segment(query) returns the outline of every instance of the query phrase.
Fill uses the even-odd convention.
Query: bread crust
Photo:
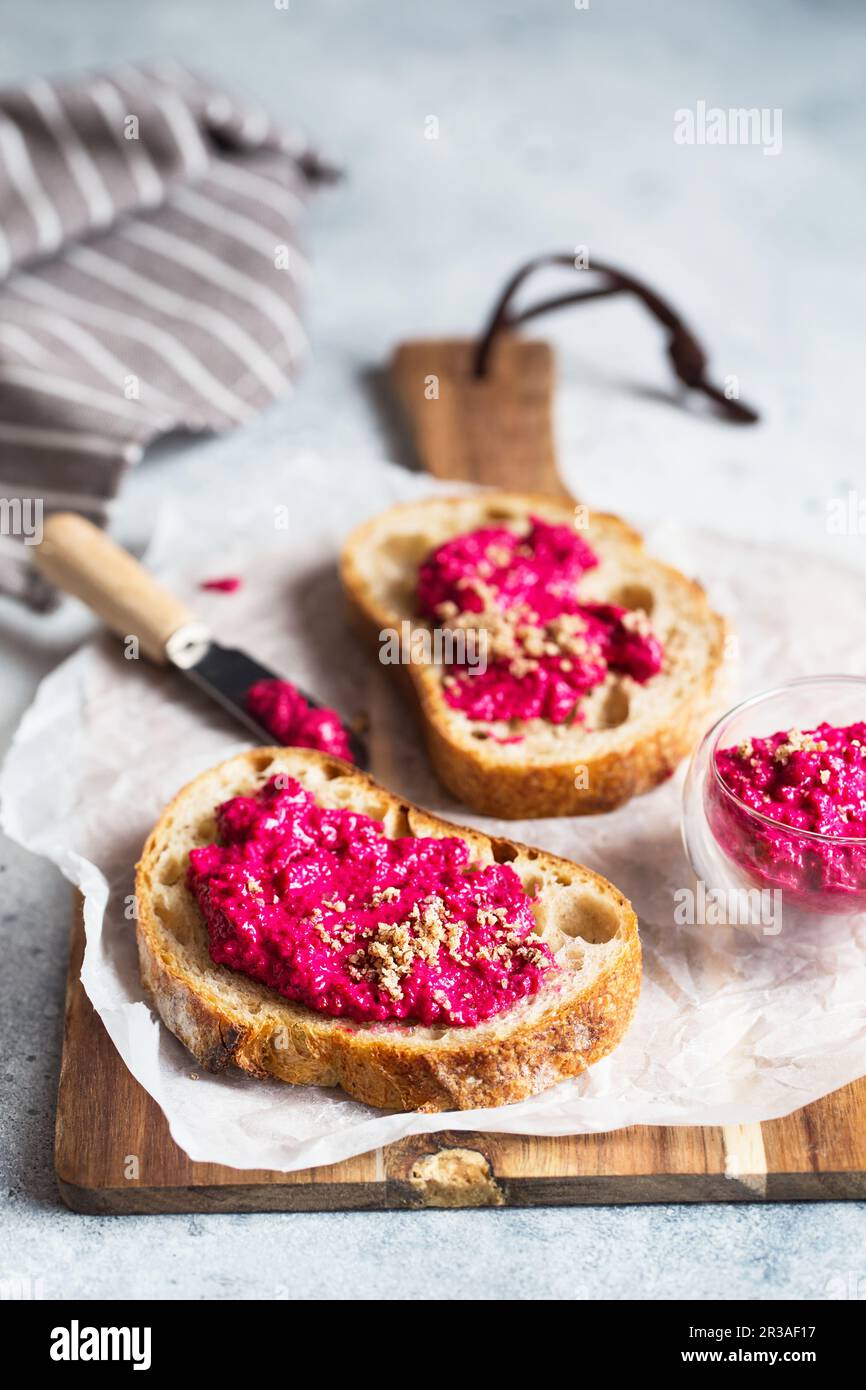
[[[515,1102],[579,1073],[614,1049],[631,1021],[639,993],[641,957],[636,915],[623,895],[599,875],[572,862],[435,818],[387,793],[369,777],[331,757],[309,750],[255,749],[197,777],[174,797],[148,838],[136,872],[137,938],[142,982],[164,1022],[208,1072],[236,1068],[254,1077],[271,1077],[295,1084],[337,1086],[360,1101],[383,1109],[433,1111],[489,1107]],[[413,1028],[350,1025],[288,1001],[263,985],[248,983],[267,1007],[252,1011],[234,1006],[220,992],[233,973],[209,961],[205,978],[191,972],[173,943],[172,927],[159,903],[158,869],[189,807],[209,782],[221,787],[246,771],[251,785],[261,785],[265,763],[284,765],[288,753],[295,768],[302,765],[352,779],[353,785],[420,819],[421,833],[457,834],[511,857],[526,854],[533,862],[592,890],[617,917],[616,947],[588,985],[565,997],[556,997],[542,1015],[509,1025],[509,1012],[498,1017],[498,1028],[440,1030],[443,1040],[418,1039]],[[196,908],[203,940],[207,938],[204,921]]]
[[[701,585],[668,565],[646,556],[640,535],[619,518],[607,513],[594,513],[594,522],[613,534],[658,578],[663,577],[696,612],[706,638],[707,657],[690,682],[688,697],[676,702],[653,727],[635,730],[634,737],[610,751],[592,754],[580,760],[586,777],[577,779],[575,759],[517,761],[492,740],[473,745],[460,727],[467,722],[448,708],[441,691],[441,673],[435,666],[412,663],[394,668],[417,716],[434,771],[447,790],[473,811],[505,820],[606,812],[665,781],[692,749],[717,705],[729,625],[712,609]],[[363,558],[375,535],[400,534],[401,525],[422,513],[425,505],[440,509],[445,504],[466,507],[466,495],[457,498],[437,497],[426,503],[401,503],[360,526],[350,536],[341,554],[340,573],[351,623],[369,650],[379,653],[380,632],[405,617],[380,606],[365,576]],[[535,511],[568,525],[574,521],[572,507],[541,494],[483,493],[479,498],[482,505],[509,509],[526,517]]]

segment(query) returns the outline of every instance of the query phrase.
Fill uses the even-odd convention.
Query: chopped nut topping
[[[384,903],[388,903],[397,900],[400,896],[400,889],[395,886],[389,886],[381,890],[374,892],[370,900],[372,908],[378,908]]]
[[[506,566],[511,562],[511,553],[507,547],[493,544],[487,548],[486,555],[491,564],[499,568]]]
[[[507,914],[504,908],[500,907],[498,908],[481,908],[477,914],[477,919],[480,926],[491,926],[495,927],[505,922]]]
[[[651,635],[652,629],[648,615],[642,608],[627,611],[622,617],[621,622],[625,629],[643,637]]]
[[[787,742],[779,745],[774,752],[774,760],[784,765],[789,761],[791,755],[795,752],[821,752],[826,751],[828,746],[825,740],[815,741],[812,736],[794,728],[787,732]]]
[[[479,576],[467,576],[458,581],[460,587],[476,594],[483,607],[478,611],[458,611],[456,605],[450,602],[438,605],[437,610],[447,628],[454,631],[471,629],[483,633],[487,652],[491,660],[507,663],[511,674],[519,679],[535,670],[543,657],[563,657],[563,669],[572,671],[574,664],[571,658],[598,660],[601,649],[586,639],[587,622],[580,614],[562,614],[540,626],[538,616],[523,603],[504,609],[499,606],[496,591]],[[445,686],[453,690],[459,683],[450,673],[443,678]]]
[[[433,965],[442,949],[458,964],[467,965],[463,950],[465,922],[451,919],[445,900],[436,895],[430,895],[419,903],[414,903],[405,920],[395,923],[378,923],[370,940],[346,958],[347,973],[356,981],[365,980],[395,1000],[402,999],[402,983],[416,959]],[[513,955],[542,968],[547,962],[544,953],[531,941],[527,942],[518,932],[508,929],[507,910],[503,907],[478,907],[477,920],[479,926],[493,928],[506,938],[493,945],[481,945],[475,949],[475,958],[507,965]],[[399,889],[382,890],[392,897],[399,896]],[[323,940],[329,940],[323,929],[319,930]]]

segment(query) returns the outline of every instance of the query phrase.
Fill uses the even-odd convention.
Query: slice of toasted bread
[[[662,671],[644,684],[613,672],[580,703],[584,721],[557,725],[543,720],[490,724],[473,720],[446,703],[442,682],[449,668],[421,658],[395,667],[412,693],[433,767],[444,785],[462,802],[482,814],[511,819],[607,811],[669,777],[705,726],[718,699],[727,630],[725,621],[711,609],[701,585],[646,554],[640,536],[615,515],[581,513],[582,534],[600,561],[580,578],[579,594],[589,601],[613,602],[646,613],[666,652]],[[384,631],[430,625],[417,616],[416,587],[419,567],[431,551],[450,538],[488,525],[525,529],[531,515],[562,525],[575,525],[575,509],[567,503],[539,495],[490,492],[397,505],[359,527],[347,541],[341,559],[341,576],[354,625],[381,655]]]
[[[630,1022],[640,988],[640,950],[636,917],[628,901],[610,883],[584,867],[534,849],[450,824],[402,801],[348,764],[309,749],[260,748],[234,757],[195,779],[174,798],[146,842],[136,876],[138,946],[142,980],[165,1023],[207,1070],[219,1071],[231,1064],[257,1077],[274,1077],[291,1083],[337,1086],[367,1104],[395,1110],[471,1109],[515,1102],[576,1074],[614,1049]],[[252,793],[277,773],[297,778],[322,806],[352,808],[383,822],[387,836],[461,836],[470,846],[474,863],[508,862],[535,897],[536,927],[562,968],[539,992],[474,1028],[362,1024],[320,1014],[243,975],[211,962],[205,922],[186,883],[189,850],[216,839],[215,806],[233,796]]]

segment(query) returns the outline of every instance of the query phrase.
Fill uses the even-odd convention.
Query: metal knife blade
[[[245,696],[252,685],[261,680],[284,679],[241,650],[224,646],[212,640],[197,647],[189,646],[177,654],[168,653],[171,665],[197,688],[206,694],[238,721],[261,743],[266,745],[274,743],[274,736],[248,713],[245,706]],[[370,764],[365,740],[344,723],[355,763],[364,770]],[[312,708],[321,708],[322,703],[292,681],[295,687]]]
[[[42,541],[35,548],[36,564],[46,580],[83,601],[124,641],[135,635],[143,656],[161,666],[168,663],[239,721],[247,732],[266,745],[274,743],[274,737],[247,712],[244,699],[250,687],[258,681],[280,679],[275,673],[240,650],[225,647],[212,639],[210,631],[187,606],[158,584],[136,559],[85,518],[77,514],[57,512],[45,518]],[[368,766],[367,748],[361,737],[345,725],[354,760],[360,768]],[[298,691],[310,706],[320,709],[322,704],[303,690]]]

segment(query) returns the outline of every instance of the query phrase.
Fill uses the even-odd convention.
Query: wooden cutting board
[[[637,1127],[608,1134],[555,1139],[453,1132],[414,1137],[339,1164],[287,1174],[239,1170],[191,1161],[173,1142],[160,1109],[127,1071],[79,983],[85,931],[79,905],[74,914],[56,1128],[56,1168],[61,1194],[71,1209],[86,1212],[121,1212],[307,1210],[866,1198],[866,1080],[861,1080],[784,1119],[768,1123],[720,1128]],[[493,377],[479,386],[467,381],[468,342],[407,343],[396,354],[393,379],[412,421],[421,459],[434,475],[564,494],[555,466],[550,415],[553,373],[548,346],[508,339],[500,345]]]
[[[724,1128],[637,1127],[608,1134],[555,1139],[451,1132],[411,1138],[336,1165],[290,1173],[244,1171],[191,1161],[172,1140],[161,1110],[129,1073],[84,992],[79,979],[84,940],[82,913],[77,907],[73,926],[56,1128],[56,1168],[61,1195],[71,1209],[89,1213],[360,1209],[866,1198],[866,1080],[849,1086],[785,1119],[766,1124]]]

